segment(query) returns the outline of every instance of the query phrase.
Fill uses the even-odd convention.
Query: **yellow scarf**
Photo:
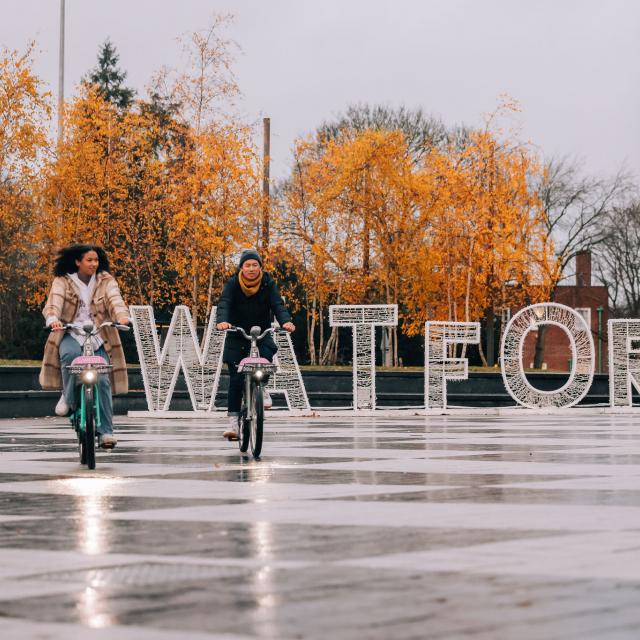
[[[262,280],[263,274],[261,270],[259,274],[254,280],[249,280],[244,276],[242,270],[239,273],[239,280],[240,286],[244,294],[248,297],[253,295],[258,292]]]

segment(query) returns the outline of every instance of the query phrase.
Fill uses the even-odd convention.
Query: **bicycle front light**
[[[93,385],[97,382],[98,376],[97,371],[92,368],[87,368],[80,374],[80,378],[83,384],[89,385]]]
[[[260,381],[264,376],[264,372],[261,370],[259,369],[255,371],[254,372],[253,376],[255,380]]]

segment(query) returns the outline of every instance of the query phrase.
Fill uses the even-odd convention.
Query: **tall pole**
[[[63,119],[64,95],[64,65],[65,31],[65,0],[60,0],[60,30],[59,53],[59,72],[58,95],[58,143],[60,143],[62,139]]]
[[[63,134],[64,87],[64,52],[65,30],[65,0],[60,0],[60,22],[59,45],[59,71],[58,94],[58,134],[57,138],[58,152],[58,158],[60,154]],[[63,217],[60,212],[61,208],[61,190],[59,189],[56,199],[56,203],[59,214],[57,224],[58,237],[62,237],[63,225]]]
[[[270,230],[269,228],[270,206],[270,118],[263,118],[263,199],[262,232],[262,250],[268,250]]]

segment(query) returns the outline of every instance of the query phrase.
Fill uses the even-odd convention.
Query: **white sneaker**
[[[264,409],[269,409],[273,406],[273,402],[271,397],[267,389],[263,389],[263,403]]]
[[[56,415],[63,417],[68,415],[69,411],[69,406],[66,401],[63,393],[62,394],[54,410]]]
[[[112,449],[117,445],[117,440],[113,433],[108,434],[99,434],[99,446],[104,449]]]

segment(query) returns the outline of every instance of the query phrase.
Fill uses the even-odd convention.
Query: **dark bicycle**
[[[262,450],[264,413],[264,386],[269,379],[269,375],[276,372],[277,366],[265,358],[261,357],[258,348],[258,342],[270,333],[284,330],[269,328],[262,332],[260,327],[254,325],[248,335],[241,327],[232,327],[228,331],[235,331],[251,342],[250,355],[246,358],[242,359],[238,366],[238,372],[243,373],[245,382],[243,390],[243,396],[240,414],[238,418],[238,440],[240,451],[245,453],[250,446],[253,458],[258,459]]]
[[[95,455],[95,442],[100,426],[100,405],[99,394],[94,390],[101,376],[109,373],[112,367],[105,359],[100,356],[95,355],[92,338],[98,334],[102,327],[114,327],[122,331],[129,331],[130,327],[112,322],[106,322],[96,328],[94,324],[90,322],[81,327],[71,324],[67,324],[62,327],[66,331],[72,331],[84,336],[83,351],[82,355],[75,358],[67,368],[70,373],[76,376],[77,382],[81,387],[78,405],[72,408],[69,418],[77,436],[79,449],[80,464],[86,464],[89,469],[95,469],[96,460]]]

